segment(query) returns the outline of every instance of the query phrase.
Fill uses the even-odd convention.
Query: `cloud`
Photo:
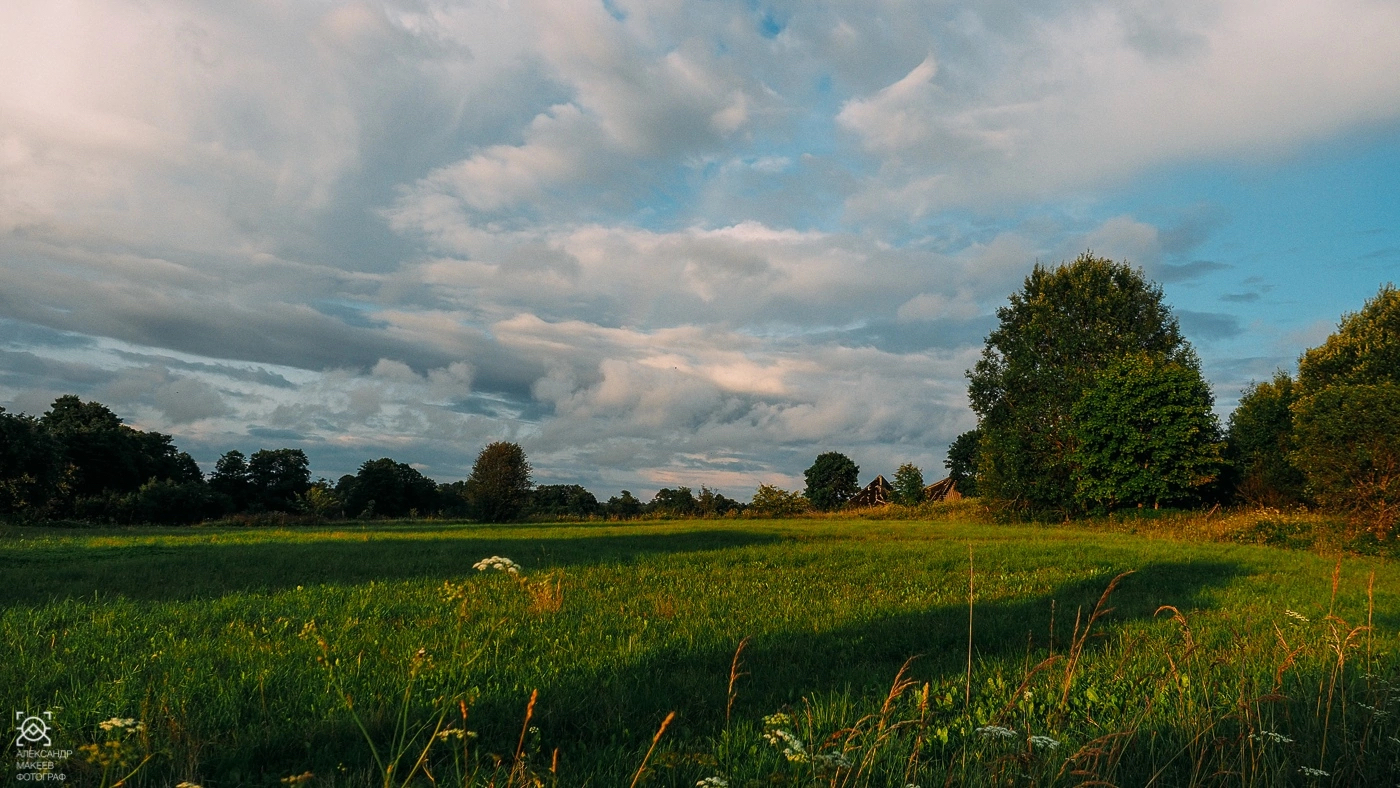
[[[963,378],[1005,298],[1038,261],[1050,265],[1088,250],[1137,265],[1165,284],[1197,282],[1241,261],[1219,248],[1232,214],[1194,194],[1184,208],[1111,209],[1102,187],[1174,167],[1283,156],[1342,131],[1393,122],[1400,113],[1400,56],[1386,35],[1400,19],[1393,5],[1355,0],[1012,4],[804,4],[780,13],[746,3],[541,2],[464,4],[403,0],[345,3],[14,2],[0,13],[0,401],[33,410],[68,390],[103,399],[138,423],[173,433],[206,464],[223,451],[278,440],[307,448],[319,473],[351,472],[369,455],[411,460],[440,478],[461,478],[485,441],[521,440],[543,477],[610,487],[707,482],[741,494],[758,478],[794,486],[816,450],[846,450],[869,470],[889,471],[908,458],[933,473],[947,440],[971,426]],[[1222,345],[1267,335],[1242,315],[1210,312],[1214,294],[1177,313],[1192,337]],[[1248,311],[1252,293],[1225,294],[1224,303]],[[1375,238],[1366,259],[1384,259],[1391,242]]]

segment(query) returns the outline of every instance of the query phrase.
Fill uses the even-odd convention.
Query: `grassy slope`
[[[309,769],[325,782],[355,783],[373,763],[338,686],[383,748],[401,707],[415,724],[469,700],[472,762],[490,766],[489,752],[511,760],[530,690],[541,691],[526,748],[541,773],[558,746],[562,784],[626,785],[664,714],[678,711],[651,776],[661,784],[693,785],[698,777],[723,773],[736,784],[802,776],[875,785],[922,781],[1027,779],[1070,784],[1094,775],[1139,784],[1161,769],[1165,784],[1187,784],[1232,771],[1267,784],[1308,784],[1303,765],[1346,780],[1385,774],[1398,763],[1400,727],[1359,704],[1386,709],[1400,645],[1400,566],[1377,559],[1347,559],[1332,601],[1333,558],[1269,548],[1198,544],[1076,529],[885,521],[696,521],[618,526],[397,526],[283,530],[5,531],[0,546],[0,697],[15,710],[53,709],[64,746],[110,738],[96,724],[114,715],[145,720],[150,730],[126,746],[159,754],[142,773],[154,784],[188,778],[209,785],[269,784]],[[762,716],[785,708],[796,713],[792,731],[812,743],[878,709],[900,665],[914,654],[913,686],[888,710],[885,739],[866,721],[846,748],[857,769],[837,773],[786,760],[760,738]],[[1096,626],[1062,711],[1063,660],[1038,674],[1008,713],[998,716],[1030,666],[1049,655],[1053,604],[1057,653],[1064,655],[1077,610],[1087,615],[1112,576],[1134,569],[1111,599],[1116,610]],[[969,543],[976,567],[975,668],[971,716],[963,710]],[[1056,752],[999,744],[969,729],[990,722],[1063,741]],[[526,567],[526,585],[470,566],[488,555],[506,555]],[[1339,641],[1350,628],[1324,619],[1330,608],[1353,626],[1366,623],[1368,574],[1375,572],[1374,632]],[[748,642],[731,725],[724,720],[733,649],[746,636]],[[1162,604],[1181,609],[1198,649],[1189,652],[1181,625],[1155,613]],[[1272,730],[1294,741],[1264,746],[1247,733]],[[563,605],[552,611],[545,578],[559,581]],[[1300,646],[1271,700],[1275,671]],[[437,749],[439,775],[450,768],[446,744]]]

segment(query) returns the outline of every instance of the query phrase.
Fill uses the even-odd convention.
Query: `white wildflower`
[[[725,778],[717,776],[712,776],[699,780],[696,784],[697,788],[729,788],[729,783]]]
[[[1330,773],[1322,770],[1304,766],[1301,766],[1299,770],[1301,774],[1311,777],[1331,777]]]
[[[514,575],[518,575],[521,569],[520,565],[508,558],[497,556],[491,556],[476,563],[472,566],[479,571],[498,570]]]
[[[186,781],[182,781],[175,786],[175,788],[202,788],[202,786],[198,784]]]
[[[1289,617],[1294,619],[1302,623],[1310,623],[1310,619],[1302,614],[1290,609],[1285,609],[1284,613]]]
[[[1357,703],[1362,708],[1372,712],[1376,717],[1386,716],[1390,713],[1364,703]]]
[[[993,725],[989,725],[976,728],[975,732],[985,738],[994,739],[1009,739],[1018,738],[1019,734],[1015,731],[1001,726]]]
[[[1249,738],[1253,740],[1265,741],[1275,743],[1293,743],[1293,739],[1273,731],[1262,730],[1257,734],[1251,733]]]
[[[98,727],[105,731],[111,731],[115,730],[122,731],[128,730],[141,731],[145,729],[144,723],[139,722],[132,718],[122,718],[114,717],[100,723]]]
[[[818,754],[811,757],[812,762],[820,766],[827,766],[839,768],[851,768],[852,762],[841,753],[834,753],[832,754]]]
[[[1060,746],[1060,742],[1048,736],[1038,735],[1033,735],[1028,738],[1028,742],[1036,749],[1045,749],[1052,750],[1056,749]]]

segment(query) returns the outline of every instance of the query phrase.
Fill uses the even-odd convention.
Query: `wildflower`
[[[476,563],[472,566],[479,571],[485,571],[493,569],[515,575],[519,575],[521,567],[515,562],[510,559],[498,556],[491,556]]]
[[[1331,777],[1330,773],[1319,769],[1302,766],[1299,770],[1301,774],[1311,777]]]
[[[1302,614],[1290,609],[1285,609],[1284,614],[1302,623],[1310,623],[1310,619]]]
[[[100,723],[99,726],[102,730],[110,732],[115,730],[120,731],[130,730],[137,731],[143,731],[145,727],[144,723],[139,722],[132,718],[120,718],[114,717]]]
[[[1033,735],[1028,738],[1028,742],[1036,749],[1045,749],[1052,750],[1056,749],[1060,746],[1060,742],[1048,736],[1038,735]]]
[[[299,775],[294,775],[286,777],[280,779],[280,782],[285,785],[297,785],[302,783],[311,781],[314,777],[314,773],[309,770]]]
[[[1293,739],[1278,733],[1271,731],[1262,730],[1257,734],[1251,733],[1249,738],[1253,740],[1266,741],[1274,743],[1293,743]]]
[[[992,739],[1011,739],[1016,738],[1020,735],[1010,729],[995,725],[989,725],[976,728],[975,732],[985,738]]]
[[[1364,703],[1357,703],[1362,708],[1372,712],[1376,717],[1387,716],[1389,712],[1369,705]]]
[[[182,781],[175,786],[175,788],[204,788],[200,785],[192,782],[186,781]]]
[[[850,768],[853,764],[841,753],[834,753],[830,754],[817,754],[810,757],[811,762],[819,766],[825,766],[839,768]]]
[[[717,776],[711,776],[699,780],[696,784],[696,788],[729,788],[729,782],[724,778]]]
[[[477,732],[456,728],[448,728],[436,733],[437,740],[445,741],[451,738],[455,738],[459,740],[473,739],[477,738]]]

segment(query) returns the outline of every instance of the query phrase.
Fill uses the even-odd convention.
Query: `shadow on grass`
[[[521,526],[521,535],[455,536],[438,531],[423,532],[423,538],[371,531],[361,535],[288,542],[159,544],[105,547],[67,546],[0,550],[7,582],[0,584],[0,605],[43,603],[62,598],[120,597],[157,601],[208,598],[235,592],[262,592],[321,584],[351,584],[416,579],[451,579],[471,573],[474,562],[492,555],[508,556],[528,569],[598,563],[624,563],[648,554],[703,552],[776,542],[776,535],[734,530],[704,530],[667,534],[645,533],[543,537],[531,535],[529,526]]]
[[[883,698],[898,670],[911,656],[922,655],[911,667],[911,677],[921,682],[962,675],[966,664],[967,606],[953,605],[882,617],[862,624],[815,632],[784,632],[755,637],[743,653],[744,678],[739,682],[734,719],[754,721],[816,693],[849,691],[853,695]],[[679,712],[668,738],[700,740],[723,730],[732,647],[725,649],[662,652],[609,673],[542,689],[536,716],[546,741],[564,747],[573,761],[586,760],[589,749],[643,745],[668,710]],[[1086,621],[1112,576],[1061,585],[1048,594],[1011,602],[978,603],[974,609],[974,647],[976,660],[1008,663],[1008,681],[1019,682],[1020,657],[1031,647],[1041,651],[1048,645],[1052,599],[1056,609],[1057,648],[1063,652],[1080,605]],[[1097,633],[1127,620],[1151,618],[1162,604],[1186,610],[1207,608],[1207,592],[1223,587],[1245,570],[1231,562],[1183,562],[1147,564],[1125,579],[1108,602],[1114,612],[1094,626]],[[483,744],[499,738],[498,746],[507,746],[520,727],[520,700],[482,699],[473,717],[482,725]]]

